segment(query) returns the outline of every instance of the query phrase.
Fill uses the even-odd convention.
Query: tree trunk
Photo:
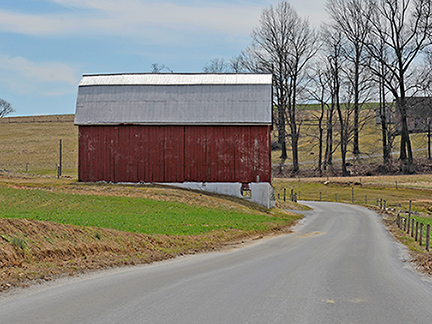
[[[334,105],[332,102],[332,107],[328,110],[327,123],[326,127],[327,129],[326,144],[326,148],[324,166],[325,171],[327,167],[332,165],[333,145],[333,117]]]
[[[292,134],[292,149],[293,167],[292,172],[296,174],[299,170],[299,166],[298,147],[298,134]]]
[[[286,137],[286,130],[285,113],[283,105],[279,103],[278,106],[278,141],[281,147],[281,155],[280,157],[284,162],[287,158]]]
[[[323,130],[322,123],[324,115],[324,104],[325,103],[321,102],[321,114],[318,120],[319,138],[319,144],[318,163],[318,170],[320,174],[321,176],[322,174],[322,164],[323,144]]]
[[[360,70],[359,72],[360,66],[360,52],[356,47],[355,73],[354,74],[354,126],[353,149],[353,154],[356,155],[356,156],[360,154],[359,143],[359,109],[360,93],[359,86]]]
[[[384,84],[381,80],[380,83],[380,112],[381,124],[382,134],[383,156],[383,163],[384,167],[388,167],[390,163],[390,151],[388,133],[387,112],[386,108],[385,93]]]
[[[402,164],[402,172],[410,174],[414,173],[414,167],[412,151],[407,120],[407,110],[405,96],[400,99],[400,105],[399,110],[400,108],[401,128],[401,141],[400,156],[400,160]]]
[[[431,121],[429,121],[428,124],[428,159],[430,160],[432,159],[431,152]]]

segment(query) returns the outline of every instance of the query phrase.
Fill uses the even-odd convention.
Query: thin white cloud
[[[79,79],[75,77],[76,72],[66,64],[57,62],[34,62],[22,57],[12,57],[5,55],[0,55],[0,80],[3,84],[7,84],[9,88],[16,93],[27,94],[36,92],[42,95],[47,96],[57,95],[74,92]],[[46,91],[48,85],[49,92]]]
[[[110,34],[148,34],[151,29],[162,26],[177,31],[198,31],[205,30],[233,34],[248,34],[256,24],[263,6],[253,5],[238,5],[207,3],[193,6],[162,2],[153,2],[133,0],[114,1],[110,0],[99,1],[93,0],[54,0],[59,4],[74,9],[65,14],[25,14],[8,11],[0,10],[0,31],[5,31],[17,33],[36,35],[60,35],[69,34],[84,35],[105,33]]]

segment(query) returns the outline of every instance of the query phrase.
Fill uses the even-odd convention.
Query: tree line
[[[251,33],[251,44],[237,56],[228,61],[217,57],[205,65],[204,72],[240,72],[269,73],[273,75],[273,89],[275,121],[282,162],[288,158],[288,146],[290,146],[292,157],[292,173],[299,172],[299,159],[298,148],[302,122],[298,115],[299,104],[310,102],[319,103],[320,108],[317,119],[319,143],[318,168],[320,172],[333,165],[332,157],[337,147],[341,151],[343,175],[348,175],[346,155],[351,148],[355,157],[361,153],[359,137],[366,120],[360,111],[366,102],[379,102],[379,113],[381,125],[381,139],[383,150],[383,167],[389,166],[391,150],[396,133],[389,124],[390,103],[396,102],[400,127],[400,170],[406,173],[413,173],[415,169],[408,125],[408,98],[414,96],[430,96],[432,81],[430,74],[432,63],[432,0],[327,0],[325,8],[331,20],[315,29],[307,19],[301,18],[289,2],[283,1],[263,9],[258,25]],[[432,107],[429,112],[432,118]]]

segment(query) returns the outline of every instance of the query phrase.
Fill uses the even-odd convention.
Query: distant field
[[[57,122],[57,117],[64,118],[61,116],[41,116],[39,122],[32,122],[32,117],[16,117],[14,122],[0,123],[0,170],[4,170],[34,174],[55,176],[56,172],[56,166],[59,162],[59,141],[62,140],[63,151],[63,174],[67,176],[76,177],[77,173],[78,149],[78,129],[73,123],[70,117],[63,117],[69,121],[61,122]]]
[[[315,178],[283,179],[276,179],[273,184],[276,189],[276,194],[283,200],[284,188],[288,195],[288,200],[292,189],[299,196],[301,200],[328,201],[335,201],[347,203],[353,203],[363,205],[377,205],[377,199],[381,199],[386,200],[388,207],[393,207],[398,210],[408,210],[410,199],[412,203],[413,210],[425,214],[432,215],[432,175],[428,175],[376,176],[377,177]]]

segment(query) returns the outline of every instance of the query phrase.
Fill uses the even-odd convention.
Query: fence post
[[[426,250],[429,251],[430,243],[430,226],[431,225],[427,224],[426,229]]]
[[[419,245],[422,246],[423,230],[424,224],[422,223],[420,223],[420,227],[419,240]]]
[[[415,218],[411,219],[411,236],[414,237],[414,233],[415,219],[413,219]]]
[[[322,192],[320,192],[320,201],[322,201]]]
[[[337,202],[337,192],[335,195],[335,202]]]
[[[415,224],[415,229],[416,233],[415,234],[415,240],[417,243],[418,239],[418,233],[419,223],[417,220]]]
[[[286,201],[286,188],[284,188],[284,201]]]
[[[409,210],[408,219],[410,223],[411,217],[411,212],[412,202],[410,199],[409,204]],[[410,228],[408,224],[408,229],[407,233],[409,233]]]
[[[410,229],[411,217],[412,216],[408,215],[408,224],[407,233],[409,234],[410,233]]]
[[[367,205],[367,195],[365,195],[365,205]]]
[[[59,179],[62,175],[62,141],[60,138],[59,143],[59,164],[58,173],[58,177]]]
[[[383,207],[384,210],[386,210],[386,200],[384,200]]]

